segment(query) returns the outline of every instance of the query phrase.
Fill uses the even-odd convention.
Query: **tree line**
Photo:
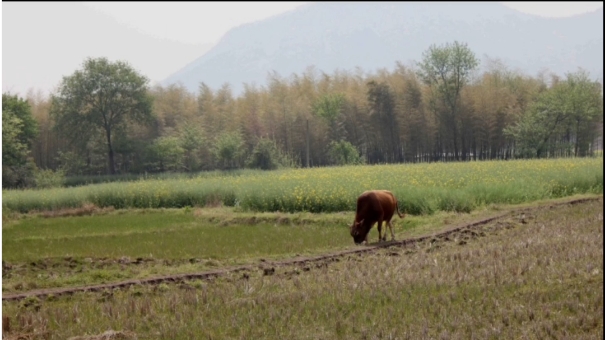
[[[478,73],[479,61],[465,43],[454,42],[439,46],[433,45],[423,53],[422,60],[412,67],[398,63],[393,71],[383,69],[371,74],[361,71],[335,71],[329,75],[310,67],[302,73],[285,78],[276,73],[269,74],[266,87],[244,84],[243,94],[234,97],[228,83],[214,90],[201,81],[197,94],[179,85],[149,87],[149,80],[125,62],[111,62],[105,58],[86,59],[81,69],[64,78],[50,98],[30,90],[24,98],[6,93],[2,97],[3,133],[3,187],[32,186],[34,176],[59,172],[66,175],[133,174],[168,172],[194,172],[217,169],[298,167],[355,164],[482,160],[518,158],[588,156],[601,148],[603,109],[602,83],[593,80],[581,69],[562,77],[544,72],[534,77],[510,70],[498,60],[490,60],[486,72]]]

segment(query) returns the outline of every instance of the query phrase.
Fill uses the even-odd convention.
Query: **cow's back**
[[[385,190],[381,190],[375,192],[377,199],[380,203],[384,216],[383,216],[386,221],[390,220],[394,213],[396,208],[396,200],[394,196],[390,191]]]
[[[394,196],[390,191],[384,190],[372,190],[370,191],[366,191],[359,196],[357,202],[356,214],[360,216],[371,216],[376,215],[376,221],[381,213],[383,213],[385,219],[389,219],[394,214],[396,207],[396,200]],[[365,217],[360,217],[357,222]]]
[[[356,221],[366,220],[364,222],[374,222],[378,221],[379,217],[382,213],[381,199],[378,196],[376,191],[366,191],[359,196],[357,201],[356,216]]]

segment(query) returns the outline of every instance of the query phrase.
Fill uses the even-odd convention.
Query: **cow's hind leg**
[[[392,241],[396,240],[395,239],[395,234],[394,236],[392,221],[389,221],[387,224],[390,230],[392,238]],[[386,229],[385,231],[385,239],[386,237]]]

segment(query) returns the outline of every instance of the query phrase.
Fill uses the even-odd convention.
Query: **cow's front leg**
[[[379,219],[378,224],[379,238],[379,242],[386,241],[386,228],[387,226],[385,224],[385,230],[383,235],[382,230],[382,225],[383,221]]]

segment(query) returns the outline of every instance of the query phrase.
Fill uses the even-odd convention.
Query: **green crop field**
[[[3,190],[3,210],[23,213],[33,211],[55,210],[80,207],[90,204],[100,207],[127,208],[173,208],[218,205],[232,206],[242,211],[319,212],[354,211],[356,198],[366,189],[387,189],[394,192],[403,211],[415,215],[431,214],[437,211],[469,212],[478,207],[488,204],[514,204],[586,193],[599,194],[603,193],[603,157],[592,158],[498,161],[336,167],[272,171],[268,172],[257,171],[243,172],[238,176],[208,176],[188,178],[98,184],[78,187],[40,190]]]
[[[237,212],[231,207],[212,208],[97,210],[88,211],[92,215],[54,217],[26,216],[3,224],[2,253],[3,261],[11,266],[10,274],[3,276],[2,292],[14,292],[38,288],[63,287],[104,283],[130,278],[144,278],[152,276],[203,271],[222,266],[245,264],[263,259],[277,259],[300,255],[313,255],[354,247],[348,228],[354,217],[354,212],[338,213],[271,213]],[[499,212],[493,209],[485,209],[466,214],[439,212],[429,216],[407,216],[402,220],[397,217],[393,220],[397,240],[442,228],[446,224],[477,218]],[[369,237],[369,242],[377,242],[377,232],[375,227]],[[141,259],[136,266],[131,263]]]

